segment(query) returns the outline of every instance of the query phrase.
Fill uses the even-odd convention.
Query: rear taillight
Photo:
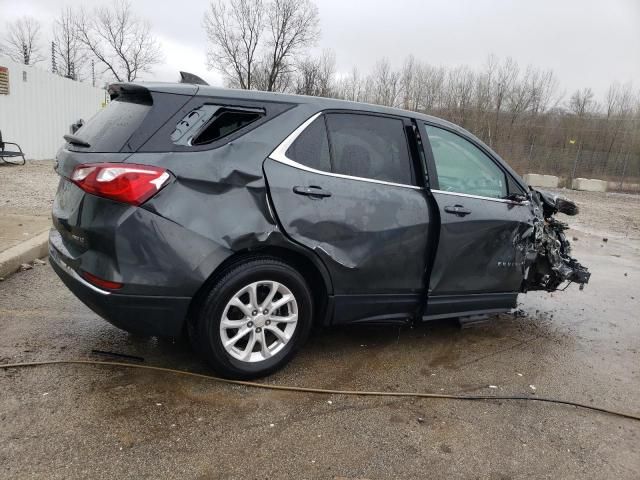
[[[135,205],[140,205],[157,193],[168,181],[172,177],[168,171],[160,167],[135,164],[103,163],[78,165],[71,174],[71,180],[82,189],[88,193],[117,201]]]

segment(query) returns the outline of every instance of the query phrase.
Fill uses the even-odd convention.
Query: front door
[[[428,252],[427,236],[431,219],[424,189],[416,184],[412,156],[406,133],[408,123],[400,117],[343,112],[317,114],[307,121],[277,148],[263,164],[275,213],[283,229],[290,238],[316,252],[329,269],[334,287],[337,323],[370,319],[388,320],[416,310],[424,288],[424,269]]]
[[[428,137],[425,148],[430,146],[435,171],[431,178],[432,192],[440,214],[441,226],[437,250],[430,276],[426,314],[431,317],[448,316],[457,312],[485,312],[513,308],[524,277],[525,244],[521,239],[530,233],[532,214],[528,203],[508,200],[509,193],[523,193],[515,183],[501,166],[478,146],[455,132],[424,123],[422,132]]]

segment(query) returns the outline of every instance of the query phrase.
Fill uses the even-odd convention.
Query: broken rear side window
[[[265,115],[264,109],[234,108],[205,104],[189,112],[177,125],[171,136],[173,143],[178,145],[193,146],[205,145],[238,131],[259,119]]]

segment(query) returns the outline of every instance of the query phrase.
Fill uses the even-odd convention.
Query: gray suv
[[[501,159],[473,135],[448,122],[414,112],[329,99],[225,89],[197,85],[120,83],[110,86],[111,104],[71,134],[57,156],[56,170],[61,178],[53,208],[49,250],[53,268],[75,295],[106,320],[127,331],[150,335],[175,336],[187,333],[199,353],[219,374],[240,379],[268,374],[286,363],[305,342],[313,325],[419,322],[442,318],[503,312],[515,307],[517,294],[535,289],[551,291],[568,282],[587,283],[590,273],[573,258],[563,232],[566,226],[552,216],[558,211],[577,213],[573,203],[532,189]]]

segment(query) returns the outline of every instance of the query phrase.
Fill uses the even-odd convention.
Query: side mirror
[[[74,123],[70,125],[70,132],[71,134],[75,134],[84,124],[85,123],[83,119],[80,119]]]

